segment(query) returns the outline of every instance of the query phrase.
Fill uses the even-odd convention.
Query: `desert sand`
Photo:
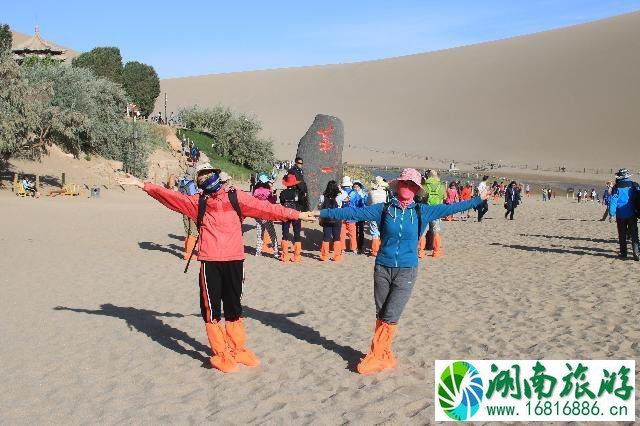
[[[299,140],[318,113],[335,115],[345,122],[345,161],[361,164],[383,164],[439,167],[451,160],[471,163],[490,161],[516,167],[555,169],[564,166],[573,171],[594,168],[640,168],[640,120],[636,119],[640,108],[640,88],[636,72],[640,67],[640,11],[595,22],[509,39],[440,51],[368,62],[198,76],[162,80],[161,89],[168,97],[168,113],[189,105],[212,106],[220,103],[242,111],[254,113],[264,124],[263,136],[273,138],[276,155],[282,159],[294,156]],[[164,96],[159,96],[156,106],[157,111],[163,110]]]
[[[262,358],[262,366],[226,376],[208,366],[209,350],[198,306],[197,265],[183,275],[181,216],[164,208],[137,189],[104,191],[100,199],[19,199],[7,191],[0,191],[1,247],[0,267],[3,296],[0,300],[0,378],[0,422],[4,424],[157,423],[219,423],[320,424],[357,423],[425,424],[433,422],[434,359],[614,359],[639,358],[640,324],[639,262],[616,260],[615,224],[595,221],[603,214],[600,204],[576,204],[560,198],[548,203],[528,198],[516,212],[516,221],[504,221],[501,206],[492,206],[484,223],[443,223],[444,258],[422,260],[414,293],[400,322],[394,347],[399,361],[398,369],[365,378],[352,369],[369,345],[374,319],[372,288],[373,258],[348,255],[342,264],[324,264],[317,260],[318,230],[305,231],[303,264],[283,264],[271,258],[247,256],[244,302],[249,345]],[[246,252],[251,253],[255,239],[252,219],[245,221]]]

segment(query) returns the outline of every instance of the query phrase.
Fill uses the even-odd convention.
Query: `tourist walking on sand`
[[[640,189],[639,185],[631,180],[631,174],[628,170],[623,168],[616,173],[616,182],[612,189],[609,210],[610,208],[610,215],[616,219],[620,252],[620,257],[624,259],[627,257],[627,237],[629,234],[632,244],[633,259],[637,261],[640,260],[640,252],[637,219],[640,212]]]
[[[270,241],[273,245],[273,254],[276,259],[280,257],[277,237],[273,221],[269,220],[255,219],[257,236],[256,241],[256,256],[260,256],[264,252],[270,252],[269,243]],[[267,201],[272,204],[275,204],[277,200],[275,194],[271,187],[271,183],[267,174],[262,173],[258,177],[254,186],[253,195],[256,198],[263,201]],[[262,237],[266,233],[267,238]]]
[[[612,220],[612,216],[611,218],[609,210],[612,188],[612,184],[609,180],[609,182],[607,182],[602,194],[602,202],[605,207],[605,210],[603,215],[600,221],[604,221],[608,218],[610,223]]]
[[[369,353],[357,366],[357,371],[362,374],[369,374],[392,368],[397,364],[392,349],[392,343],[400,317],[409,299],[417,277],[418,263],[417,248],[418,239],[428,222],[478,206],[488,197],[488,192],[484,191],[481,196],[466,202],[448,205],[429,205],[414,202],[415,197],[423,192],[420,173],[414,169],[405,169],[397,179],[391,182],[390,186],[394,188],[396,195],[389,203],[381,203],[361,208],[348,207],[339,209],[328,209],[313,213],[323,219],[365,220],[378,222],[381,238],[381,247],[376,258],[374,272],[374,296],[376,311],[375,329]]]
[[[418,243],[418,257],[421,259],[425,257],[428,249],[432,249],[432,257],[442,257],[441,224],[441,219],[438,218],[428,222],[428,226],[420,236]],[[436,170],[428,170],[426,173],[426,179],[422,188],[423,188],[421,201],[430,206],[437,206],[443,203],[445,198],[445,186],[440,180]]]
[[[455,203],[459,201],[459,197],[456,183],[452,181],[449,185],[448,189],[446,191],[446,197],[444,201],[444,203],[449,205]],[[447,216],[446,221],[450,221],[454,220],[454,215],[449,215],[451,216]]]
[[[389,201],[388,185],[381,176],[376,176],[367,197],[367,205],[373,205]],[[371,250],[371,256],[376,257],[380,247],[380,235],[377,221],[369,221],[369,228],[372,239]]]
[[[516,208],[520,202],[520,191],[515,181],[512,181],[507,188],[505,192],[505,207],[506,211],[504,216],[506,220],[508,215],[510,220],[514,220],[514,212]]]
[[[128,175],[117,179],[117,184],[137,186],[169,209],[186,215],[200,225],[199,234],[198,259],[201,263],[199,279],[201,312],[209,342],[213,352],[210,362],[213,367],[224,372],[233,372],[238,370],[238,364],[249,366],[258,366],[259,358],[246,347],[246,333],[243,325],[241,300],[244,277],[244,250],[241,225],[243,217],[251,217],[265,220],[307,220],[312,216],[308,213],[301,215],[298,211],[256,199],[245,192],[225,187],[221,179],[221,172],[207,163],[196,166],[196,182],[202,193],[198,195],[187,195],[167,189],[149,182],[143,182],[134,176]],[[225,317],[224,328],[220,320]]]
[[[461,190],[459,200],[462,201],[466,201],[470,200],[473,196],[472,192],[473,192],[472,186],[471,186],[469,182],[467,181]],[[470,210],[468,210],[463,212],[461,217],[465,220],[466,220],[470,218]]]
[[[488,211],[488,203],[485,198],[480,204],[480,205],[476,207],[478,215],[477,220],[479,222],[481,222],[484,216]],[[482,179],[482,181],[478,184],[477,189],[477,193],[480,194],[484,193],[488,189],[487,182],[489,178],[486,174]]]
[[[183,224],[185,232],[185,243],[184,260],[188,260],[190,259],[195,248],[198,232],[195,221],[183,213]],[[187,168],[184,176],[179,182],[178,187],[178,191],[183,194],[189,196],[197,195],[198,191],[195,182],[196,170],[193,166]]]
[[[343,221],[341,232],[341,245],[342,249],[349,253],[354,254],[357,249],[357,236],[356,221]],[[353,188],[353,182],[349,176],[344,176],[341,184],[343,195],[343,202],[342,207],[354,207],[357,201],[357,197]],[[346,241],[347,235],[349,238],[349,247],[347,250]]]
[[[295,220],[282,222],[281,261],[286,262],[292,261],[295,262],[302,262],[301,254],[302,250],[301,239],[301,220]],[[301,182],[294,173],[288,173],[282,182],[286,188],[280,192],[280,204],[288,208],[299,211],[303,211],[305,195],[303,191],[300,187]],[[289,250],[293,245],[293,258],[291,258]],[[290,229],[293,228],[293,237],[291,236]]]
[[[527,184],[526,187],[525,191],[526,193],[526,197],[529,198],[530,198],[530,184]]]
[[[342,248],[340,238],[342,227],[342,221],[335,219],[321,219],[320,224],[323,230],[323,238],[320,253],[320,261],[328,261],[331,247],[330,246],[333,242],[333,258],[334,262],[338,262],[342,260]],[[322,210],[327,209],[341,208],[343,200],[345,196],[339,187],[336,181],[332,180],[328,182],[325,190],[319,199],[318,208]]]

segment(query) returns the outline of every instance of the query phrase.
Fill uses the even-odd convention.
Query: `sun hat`
[[[265,184],[269,182],[270,180],[267,174],[263,173],[259,175],[257,181],[258,179],[258,182]]]
[[[283,185],[286,187],[291,187],[296,185],[301,182],[297,179],[297,176],[293,173],[288,173],[282,181]]]
[[[374,182],[372,182],[372,188],[377,189],[383,189],[387,187],[388,187],[388,183],[384,181],[384,178],[380,176],[376,176]]]
[[[221,171],[220,173],[219,171],[219,177],[220,179],[223,183],[231,180],[231,176],[229,175],[225,172]]]
[[[195,173],[195,168],[191,166],[189,166],[186,170],[184,176],[185,179],[190,180],[195,180],[196,172]]]
[[[344,187],[352,187],[353,185],[353,183],[350,177],[345,175],[342,180],[342,182],[341,186]]]
[[[220,169],[219,168],[215,168],[208,162],[204,162],[202,163],[198,163],[195,167],[195,176],[199,175],[202,172],[206,171],[210,171],[219,173]]]
[[[399,181],[405,181],[414,183],[419,189],[417,194],[421,194],[425,191],[421,184],[422,182],[422,175],[416,169],[410,168],[405,168],[402,172],[398,178],[392,181],[388,184],[395,190],[397,190],[397,185]]]
[[[629,178],[633,175],[625,168],[621,168],[616,174],[616,180],[627,179],[625,178]]]

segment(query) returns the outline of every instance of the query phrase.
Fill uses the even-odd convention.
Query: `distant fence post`
[[[66,176],[65,172],[62,172],[61,177],[61,183],[62,187],[64,187],[66,183]]]

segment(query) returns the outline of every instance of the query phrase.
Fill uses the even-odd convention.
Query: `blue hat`
[[[257,181],[263,183],[269,183],[270,180],[267,174],[262,173],[262,174],[259,175]]]

